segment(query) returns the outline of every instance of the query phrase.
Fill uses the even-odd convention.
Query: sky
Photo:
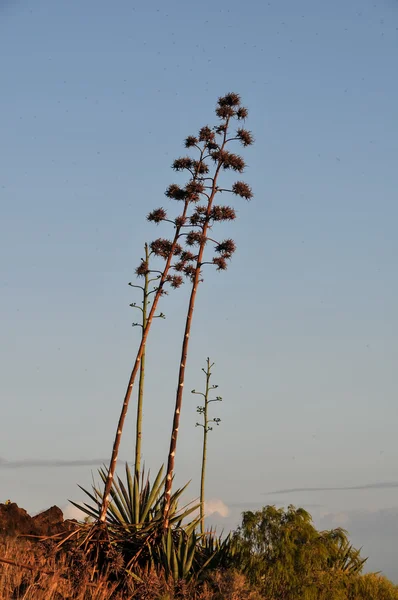
[[[145,221],[147,213],[158,206],[173,209],[163,193],[170,183],[184,181],[170,169],[173,159],[184,153],[183,140],[203,125],[216,123],[214,109],[218,96],[237,91],[250,112],[246,123],[257,142],[243,154],[248,165],[243,178],[253,187],[253,201],[234,199],[238,220],[218,228],[218,235],[235,238],[237,251],[227,272],[206,271],[194,318],[176,461],[176,482],[189,483],[192,497],[198,495],[201,443],[200,429],[195,429],[197,398],[188,391],[203,386],[202,368],[208,355],[215,363],[213,379],[224,402],[212,407],[222,421],[209,440],[207,486],[208,512],[220,528],[236,527],[242,511],[269,504],[305,506],[320,528],[344,526],[369,558],[369,566],[398,581],[398,445],[395,437],[398,414],[396,369],[398,354],[397,202],[398,8],[397,0],[337,0],[331,4],[317,0],[229,1],[204,0],[195,6],[181,0],[96,1],[0,0],[0,269],[1,342],[0,347],[0,502],[10,498],[31,512],[84,499],[77,483],[88,488],[100,462],[108,460],[140,332],[130,326],[137,317],[129,304],[140,299],[130,286],[146,241],[171,234],[166,224],[157,227]],[[187,286],[163,299],[161,307],[167,319],[155,321],[148,346],[143,452],[146,467],[156,471],[167,457],[188,290]],[[120,455],[122,461],[134,459],[134,400],[129,412]]]

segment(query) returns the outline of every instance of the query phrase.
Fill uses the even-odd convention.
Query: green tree
[[[287,510],[278,509],[274,506],[267,506],[255,512],[248,511],[243,513],[242,523],[233,536],[236,552],[236,561],[252,583],[261,586],[266,597],[282,600],[319,599],[326,585],[329,591],[332,585],[340,589],[348,582],[351,575],[360,573],[365,561],[360,557],[360,553],[348,543],[346,531],[339,529],[319,532],[313,525],[311,515],[303,509],[289,506]]]

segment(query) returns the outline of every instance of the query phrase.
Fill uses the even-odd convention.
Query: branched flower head
[[[194,147],[194,146],[198,144],[198,138],[194,136],[188,136],[185,140],[185,147],[188,148]]]
[[[209,168],[207,164],[203,160],[199,161],[193,160],[193,168],[198,175],[204,175],[209,173]]]
[[[248,184],[242,181],[239,181],[234,183],[232,187],[232,191],[234,194],[239,196],[248,200],[250,200],[253,196],[252,190]]]
[[[218,101],[218,105],[221,106],[225,106],[236,107],[240,105],[241,99],[239,94],[233,92],[229,92],[225,96],[219,97]]]
[[[205,221],[205,216],[207,211],[207,207],[204,205],[196,205],[195,210],[190,217],[190,224],[195,226],[198,225],[202,225]]]
[[[200,195],[204,192],[205,188],[204,184],[202,181],[192,180],[185,186],[186,198],[193,202],[196,202],[200,200]]]
[[[217,134],[223,134],[227,129],[227,124],[225,123],[223,123],[219,125],[215,128]]]
[[[141,277],[145,277],[149,272],[149,266],[147,261],[143,260],[142,260],[140,264],[136,269],[135,272],[137,276]]]
[[[234,252],[235,252],[236,248],[235,242],[231,239],[227,239],[223,241],[216,245],[215,250],[218,253],[222,254],[224,258],[230,258]]]
[[[196,259],[196,256],[189,251],[183,251],[180,256],[180,260],[185,262],[192,261]]]
[[[210,216],[213,221],[222,221],[233,220],[237,217],[234,208],[227,206],[220,206],[216,205],[212,208]]]
[[[183,279],[182,276],[178,275],[168,275],[166,279],[166,281],[170,283],[171,287],[175,289],[179,288],[182,284],[183,283]]]
[[[219,257],[214,257],[212,261],[217,267],[217,269],[218,271],[227,269],[227,262],[225,258],[221,256]]]
[[[203,205],[198,205],[195,210],[190,217],[190,224],[194,226],[203,226],[208,218],[207,215],[207,207]]]
[[[165,259],[167,259],[170,254],[172,250],[172,243],[170,240],[159,238],[150,243],[150,248],[154,255],[159,256]],[[176,243],[173,253],[176,257],[181,253],[182,249],[180,245]]]
[[[236,107],[239,107],[241,102],[239,94],[234,93],[229,93],[224,96],[219,98],[217,104],[216,113],[218,117],[225,120],[233,117],[236,113]]]
[[[182,251],[179,258],[179,261],[173,265],[174,270],[178,272],[183,272],[187,266],[187,263],[191,262],[197,258],[195,255],[188,251]]]
[[[238,120],[242,120],[246,119],[248,115],[248,111],[247,108],[243,107],[241,107],[237,110],[236,115],[238,119]]]
[[[182,158],[175,159],[173,163],[172,167],[176,172],[180,171],[188,169],[188,170],[192,169],[193,163],[193,161],[191,157],[180,157]]]
[[[231,118],[234,116],[235,112],[233,106],[224,105],[222,106],[218,106],[216,109],[216,113],[219,118],[224,119]]]
[[[205,236],[199,231],[191,231],[187,234],[186,239],[186,244],[189,246],[200,245],[204,242],[206,241],[206,236]]]
[[[179,261],[173,265],[174,270],[177,272],[182,272],[184,269],[186,265],[186,262],[181,260]]]
[[[177,200],[184,201],[185,200],[186,192],[179,185],[175,184],[170,184],[165,193],[165,195],[169,198]]]
[[[175,222],[176,227],[178,227],[180,228],[184,226],[187,220],[186,217],[182,216],[177,216],[179,217],[176,217],[174,222]]]
[[[206,142],[213,142],[215,137],[215,135],[211,128],[209,126],[205,126],[200,129],[199,134],[199,141]]]
[[[211,155],[214,161],[222,164],[224,170],[231,169],[238,172],[242,172],[245,167],[245,163],[243,159],[238,155],[230,152],[226,150],[217,150],[213,152],[212,151]]]
[[[147,217],[147,220],[151,222],[159,223],[167,218],[167,214],[165,210],[161,207],[161,208],[156,209],[149,213]]]
[[[188,277],[193,283],[195,276],[196,272],[196,268],[191,264],[184,266],[184,273],[186,277]]]
[[[251,132],[245,129],[241,128],[239,128],[236,133],[236,135],[241,142],[244,147],[246,147],[253,144],[254,142],[254,138]]]

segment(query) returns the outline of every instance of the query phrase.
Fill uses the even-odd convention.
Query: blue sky
[[[182,139],[213,119],[216,98],[230,90],[240,93],[251,113],[247,125],[256,137],[256,145],[244,154],[248,164],[245,176],[256,194],[252,202],[235,201],[239,219],[227,229],[239,248],[226,274],[208,272],[200,293],[192,335],[186,390],[201,387],[201,369],[208,355],[215,361],[214,378],[225,401],[217,409],[223,423],[211,437],[207,493],[230,507],[229,517],[220,524],[236,525],[241,509],[273,502],[308,506],[319,525],[343,521],[366,553],[373,555],[373,565],[398,580],[393,558],[398,546],[387,523],[397,522],[398,488],[288,492],[268,497],[270,491],[297,488],[349,487],[398,480],[396,376],[398,323],[397,318],[397,111],[398,6],[396,0],[276,1],[202,1],[198,7],[182,1],[66,2],[3,0],[0,10],[1,113],[0,180],[1,311],[2,315],[0,457],[1,492],[32,512],[79,497],[77,483],[90,486],[93,459],[108,457],[139,333],[130,326],[135,316],[128,304],[138,299],[129,286],[146,240],[169,233],[144,222],[148,210],[167,203],[163,190],[176,179],[169,166],[183,151]],[[188,288],[170,294],[161,307],[168,319],[155,323],[148,352],[148,380],[144,427],[144,459],[155,470],[166,458]],[[196,397],[185,394],[177,459],[177,478],[180,483],[192,478],[192,494],[197,494],[201,433],[196,428]],[[121,457],[133,457],[134,403],[127,422]],[[86,466],[50,467],[48,460],[82,461]]]

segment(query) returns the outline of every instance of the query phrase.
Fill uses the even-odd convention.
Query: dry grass
[[[103,579],[91,584],[89,570],[77,561],[71,568],[67,555],[56,558],[53,544],[32,542],[25,539],[5,539],[0,542],[0,558],[17,564],[0,562],[0,600],[126,600],[130,599],[139,600],[263,600],[260,596],[251,590],[242,575],[231,571],[223,573],[216,571],[208,582],[199,587],[180,582],[176,584],[155,573],[141,574],[142,583],[131,581],[128,589],[121,592],[117,590],[118,584],[108,582]],[[23,568],[20,564],[30,568]]]

